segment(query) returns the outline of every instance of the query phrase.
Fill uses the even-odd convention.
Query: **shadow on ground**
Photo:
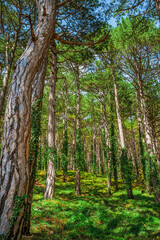
[[[75,195],[75,172],[69,171],[67,178],[67,183],[63,183],[63,175],[58,171],[55,190],[55,195],[53,200],[43,200],[43,197],[45,173],[41,172],[34,191],[34,199],[32,209],[32,236],[25,239],[38,240],[48,240],[53,239],[60,240],[71,239],[69,240],[87,239],[92,240],[101,239],[105,240],[142,239],[160,239],[160,204],[154,203],[154,196],[148,196],[144,193],[140,194],[142,187],[135,187],[134,191],[135,199],[133,200],[128,200],[126,194],[123,183],[120,184],[120,189],[118,192],[114,192],[114,187],[112,188],[113,192],[112,196],[108,196],[105,177],[99,176],[97,178],[87,173],[83,174],[81,183],[82,195],[80,196]]]

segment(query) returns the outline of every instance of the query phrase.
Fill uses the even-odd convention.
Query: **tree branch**
[[[109,35],[110,30],[108,33],[97,41],[89,42],[78,42],[70,41],[63,39],[57,34],[55,35],[55,39],[64,44],[70,45],[83,46],[90,46],[101,43],[102,42],[106,39],[107,39],[107,38]]]
[[[70,0],[66,0],[58,4],[56,4],[57,9],[58,8],[64,6],[66,3],[71,2],[73,1]]]

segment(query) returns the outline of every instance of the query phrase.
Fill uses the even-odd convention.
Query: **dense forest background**
[[[115,217],[105,224],[106,220],[117,212],[123,201],[127,206],[128,200],[132,206],[130,213],[134,209],[138,209],[138,202],[147,208],[152,208],[152,212],[155,217],[160,201],[160,94],[159,49],[160,33],[159,29],[160,11],[160,2],[148,0],[137,1],[119,0],[112,1],[88,0],[51,0],[28,1],[14,0],[1,0],[0,7],[0,150],[1,154],[0,167],[0,239],[20,239],[22,235],[28,236],[33,233],[33,239],[158,239],[157,231],[160,231],[157,226],[160,222],[156,218],[153,229],[146,230],[145,234],[139,234],[138,225],[149,224],[154,219],[145,222],[145,216],[125,235],[123,231],[128,228],[125,224],[114,235],[113,229],[117,229],[121,221],[131,221],[122,217],[115,221]],[[53,208],[57,209],[57,201],[61,201],[61,190],[64,191],[62,195],[65,206],[63,212],[73,204],[69,201],[83,201],[81,215],[89,211],[94,212],[96,217],[102,215],[99,225],[104,227],[90,228],[95,224],[90,215],[83,215],[82,219],[70,221],[73,216],[77,217],[78,209],[71,214],[68,221],[74,223],[74,233],[67,221],[63,231],[55,232],[60,228],[61,224],[55,226],[52,221],[48,231],[52,232],[51,237],[48,232],[43,236],[42,227],[35,228],[34,214],[40,221],[45,217],[36,215],[35,204],[37,208],[44,204],[48,217]],[[87,204],[94,199],[105,207],[96,209],[95,203]],[[85,220],[89,230],[79,225]],[[62,209],[59,209],[62,221],[67,218],[65,214],[61,216]],[[127,211],[123,207],[118,211],[121,213]],[[40,235],[34,235],[35,231],[41,231]],[[73,189],[69,193],[64,189]],[[84,198],[88,193],[88,200]],[[110,211],[103,215],[103,211]],[[133,216],[132,222],[136,221]]]

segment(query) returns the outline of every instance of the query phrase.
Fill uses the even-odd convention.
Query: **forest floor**
[[[81,173],[81,187],[82,195],[78,197],[75,193],[75,171],[68,171],[67,182],[63,182],[62,171],[57,171],[55,190],[55,195],[53,200],[44,200],[43,195],[44,191],[46,174],[44,171],[40,171],[36,180],[32,208],[31,231],[32,235],[22,239],[39,240],[68,240],[66,239],[75,240],[100,240],[115,240],[138,239],[160,239],[160,204],[154,202],[154,196],[150,196],[143,191],[145,187],[135,183],[133,187],[133,191],[135,198],[134,200],[127,200],[126,191],[123,182],[119,180],[119,190],[117,193],[113,185],[112,189],[112,195],[108,196],[106,181],[105,177],[100,175],[96,176],[89,173]]]

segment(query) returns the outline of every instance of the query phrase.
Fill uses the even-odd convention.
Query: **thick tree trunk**
[[[47,65],[47,53],[45,57],[46,58],[44,58],[37,74],[36,74],[33,86],[32,99],[32,104],[33,108],[32,112],[31,133],[30,151],[29,156],[29,187],[26,207],[24,224],[23,229],[23,234],[25,235],[29,235],[30,233],[30,227],[31,207],[33,195],[33,189],[35,181],[36,170],[37,164],[38,150],[39,144],[40,124],[41,115],[42,103],[44,84]]]
[[[55,167],[53,161],[54,160],[53,151],[55,147],[55,93],[56,89],[57,71],[57,55],[56,44],[57,43],[53,42],[52,47],[52,64],[51,68],[52,74],[50,83],[49,100],[48,122],[48,146],[50,153],[51,156],[52,154],[52,157],[50,157],[47,168],[47,175],[45,189],[44,194],[44,198],[47,199],[52,199],[54,193],[55,177]]]
[[[6,239],[14,240],[12,239],[20,240],[24,220],[24,211],[28,194],[29,180],[29,152],[30,140],[31,118],[31,106],[32,84],[35,75],[49,46],[55,24],[55,1],[43,0],[37,1],[39,14],[38,24],[35,30],[35,41],[30,40],[25,51],[18,61],[13,75],[6,109],[5,114],[4,133],[0,165],[0,187],[1,185],[0,194],[0,234],[4,235]]]
[[[76,175],[76,193],[77,195],[81,195],[80,181],[80,170],[77,170]]]

